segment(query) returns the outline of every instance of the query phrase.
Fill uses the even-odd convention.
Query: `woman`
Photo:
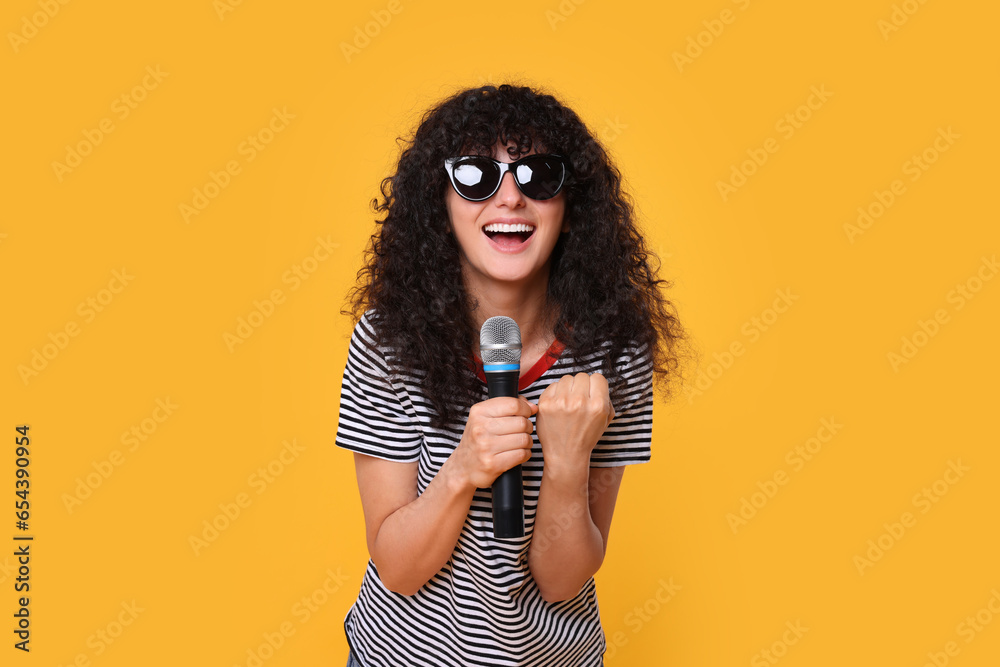
[[[682,331],[652,266],[615,166],[576,114],[551,96],[523,87],[500,85],[461,91],[428,112],[372,206],[382,215],[351,300],[356,324],[344,376],[337,444],[353,451],[371,556],[358,599],[344,620],[353,663],[364,666],[601,665],[605,646],[593,577],[603,560],[624,466],[649,460],[653,377],[673,376]],[[479,326],[494,314],[513,317],[522,334],[520,397],[488,398],[477,354]],[[493,537],[490,486],[499,473],[523,463],[526,536],[505,540]]]

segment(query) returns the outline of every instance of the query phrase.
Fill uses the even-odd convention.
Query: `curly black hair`
[[[442,426],[466,411],[480,396],[483,388],[471,364],[470,354],[479,346],[472,312],[477,307],[463,287],[458,244],[451,233],[444,193],[450,185],[443,163],[447,157],[471,154],[492,155],[495,145],[507,145],[512,159],[535,149],[565,156],[571,165],[564,188],[569,232],[562,234],[552,253],[547,299],[556,314],[554,332],[569,354],[586,355],[606,346],[602,372],[609,381],[613,402],[621,382],[613,361],[633,346],[649,350],[658,380],[672,379],[678,373],[679,343],[686,338],[672,303],[661,292],[670,284],[657,276],[658,263],[637,228],[631,199],[622,189],[622,175],[576,113],[548,94],[526,87],[505,84],[498,87],[488,85],[458,92],[425,113],[412,138],[404,141],[396,172],[381,182],[382,201],[375,197],[370,204],[381,215],[345,312],[357,321],[368,310],[377,312],[377,343],[391,349],[400,369],[422,376],[425,394],[433,404],[435,426]],[[668,395],[669,382],[658,383]]]

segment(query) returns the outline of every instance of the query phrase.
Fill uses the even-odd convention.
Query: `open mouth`
[[[536,228],[528,224],[520,223],[509,224],[507,223],[493,223],[485,226],[483,230],[490,239],[502,247],[513,247],[524,243],[531,237]]]

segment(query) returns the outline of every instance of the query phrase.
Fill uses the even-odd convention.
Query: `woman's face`
[[[563,191],[549,200],[535,200],[524,196],[515,184],[512,173],[506,172],[497,192],[487,200],[474,202],[464,199],[449,185],[446,191],[446,205],[452,230],[460,248],[460,259],[467,288],[480,293],[499,283],[539,288],[547,284],[551,253],[561,233],[568,230],[568,223],[564,221],[565,195]],[[494,149],[493,159],[504,162],[513,162],[505,147],[499,144]],[[503,232],[498,225],[510,225],[513,231]],[[536,153],[534,147],[527,155]]]

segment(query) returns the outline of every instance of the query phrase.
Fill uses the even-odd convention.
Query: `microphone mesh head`
[[[504,316],[495,316],[486,320],[481,328],[480,337],[480,354],[484,364],[520,364],[521,350],[521,334],[518,326],[512,318]],[[503,347],[495,348],[486,347],[486,346],[498,345]]]

